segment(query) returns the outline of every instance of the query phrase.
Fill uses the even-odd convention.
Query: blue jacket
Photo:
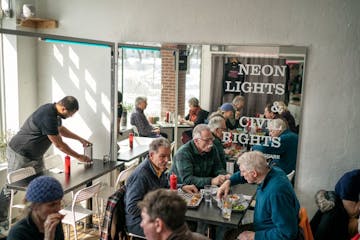
[[[164,171],[160,177],[157,176],[155,171],[149,159],[147,157],[139,166],[138,165],[132,174],[131,174],[126,183],[125,207],[126,226],[140,224],[141,220],[141,211],[139,207],[138,209],[137,203],[142,200],[146,193],[153,190],[161,188],[168,188],[168,180]]]
[[[293,170],[295,170],[296,166],[297,153],[298,143],[298,135],[294,133],[287,129],[279,136],[280,140],[280,146],[277,148],[268,146],[258,145],[254,145],[251,149],[256,150],[262,152],[266,154],[279,155],[281,159],[275,159],[274,158],[273,163],[280,168],[287,174],[288,174]]]
[[[300,206],[298,200],[291,184],[287,177],[282,170],[276,167],[272,167],[262,183],[258,186],[256,194],[256,203],[254,213],[254,218],[255,240],[279,240],[284,239],[291,240],[296,239],[298,233],[299,213]],[[232,185],[239,183],[245,183],[244,178],[240,176],[240,172],[236,172],[230,179]]]

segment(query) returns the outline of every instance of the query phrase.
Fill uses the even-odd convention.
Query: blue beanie
[[[220,108],[220,110],[225,112],[228,111],[233,111],[234,109],[232,104],[230,103],[224,103]]]
[[[62,187],[59,181],[52,177],[48,176],[40,176],[31,181],[27,189],[25,197],[27,201],[32,202],[40,203],[51,202],[57,200],[62,199],[63,195],[64,195]]]

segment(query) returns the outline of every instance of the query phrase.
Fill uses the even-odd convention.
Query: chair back
[[[132,129],[134,134],[134,136],[140,136],[138,129],[136,126],[132,125]]]
[[[9,173],[8,172],[7,179],[8,183],[12,183],[23,179],[36,174],[35,169],[32,167],[25,167],[27,168],[22,168]]]
[[[174,149],[175,151],[175,142],[174,140],[171,144],[171,154],[170,156],[171,160],[170,158],[171,162],[173,159],[174,153],[175,155]]]
[[[304,239],[307,240],[314,240],[311,228],[308,217],[306,210],[304,207],[301,207],[299,213],[299,227],[302,228],[304,235]]]
[[[295,173],[295,170],[293,170],[288,174],[287,175],[287,176],[290,182],[291,182],[294,177]]]
[[[127,235],[126,231],[125,208],[125,203],[124,201],[126,189],[125,185],[123,185],[113,194],[109,198],[106,206],[106,210],[103,221],[101,230],[102,229],[100,237],[101,240],[118,239],[126,239],[126,235]]]
[[[61,155],[57,154],[54,154],[46,156],[45,155],[44,160],[45,168],[48,169],[55,168],[59,166],[59,164],[61,164],[63,163],[63,159],[62,159]]]
[[[75,204],[94,197],[97,195],[101,187],[101,182],[99,182],[95,184],[88,187],[82,189],[76,192],[73,199],[73,208]]]
[[[27,168],[22,168],[14,171],[7,174],[7,182],[10,184],[36,174],[36,172],[34,168],[32,167],[25,167]],[[22,204],[20,204],[14,205],[14,196],[15,192],[12,188],[10,192],[10,197],[9,210],[8,215],[9,229],[11,228],[12,220],[12,212],[13,214],[12,208],[22,208],[22,209],[26,206]]]
[[[119,184],[124,185],[121,183],[125,183],[128,178],[132,173],[135,169],[137,165],[138,164],[134,164],[130,166],[124,170],[120,172],[116,180],[115,184],[114,186],[116,190]]]

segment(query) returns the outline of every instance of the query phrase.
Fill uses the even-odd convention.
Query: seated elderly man
[[[279,159],[273,159],[273,163],[280,168],[288,175],[292,170],[295,170],[296,165],[298,142],[298,135],[288,130],[286,122],[279,118],[277,119],[273,119],[269,124],[269,133],[271,137],[278,137],[280,143],[278,147],[271,146],[271,141],[268,145],[270,146],[259,145],[255,145],[251,148],[254,150],[260,151],[267,154],[275,155],[279,155]]]
[[[147,137],[158,137],[162,136],[166,138],[167,138],[167,134],[163,133],[161,133],[159,128],[155,128],[151,126],[144,113],[145,108],[146,110],[147,104],[147,98],[145,97],[137,97],[135,101],[135,110],[131,115],[130,121],[131,125],[135,125],[138,130],[140,136]]]
[[[223,145],[222,142],[223,135],[223,131],[226,131],[226,127],[225,120],[223,117],[219,116],[215,116],[211,118],[210,119],[208,125],[211,131],[214,138],[213,142],[214,146],[217,150],[219,154],[219,159],[221,162],[223,168],[226,169],[226,158]]]
[[[201,234],[191,232],[185,223],[185,213],[187,209],[185,201],[175,192],[162,189],[158,189],[147,194],[142,201],[137,204],[141,210],[141,214],[142,220],[140,225],[143,229],[146,239],[151,240],[174,240],[176,239],[203,240],[209,239]]]
[[[237,96],[232,100],[232,104],[235,110],[235,115],[234,117],[236,121],[239,121],[240,118],[242,113],[245,106],[245,98],[243,96],[239,95]]]
[[[230,103],[223,103],[219,109],[219,110],[225,119],[226,123],[226,128],[230,130],[233,130],[239,127],[239,121],[235,121],[234,116],[234,108],[232,104]]]
[[[197,188],[202,188],[206,185],[221,185],[227,178],[226,172],[221,163],[218,151],[213,145],[214,138],[208,126],[204,124],[198,124],[193,131],[193,139],[182,146],[176,153],[173,159],[171,171],[177,175],[179,183],[190,184],[194,184]]]
[[[230,180],[225,181],[219,189],[217,195],[220,199],[228,194],[230,190],[230,186],[237,184],[246,182],[258,185],[256,196],[256,203],[254,211],[254,231],[245,231],[240,234],[238,239],[243,240],[265,240],[292,239],[290,240],[300,239],[299,225],[299,213],[300,205],[292,186],[282,170],[275,166],[269,167],[263,154],[257,151],[244,153],[238,160],[241,172],[237,172],[231,176]]]
[[[153,190],[161,188],[168,188],[169,186],[167,175],[165,172],[167,168],[168,161],[170,160],[171,146],[170,142],[166,139],[161,137],[152,141],[149,147],[149,155],[134,171],[130,176],[126,182],[125,205],[125,212],[126,224],[128,232],[143,236],[144,236],[144,233],[140,226],[141,218],[141,211],[137,204],[138,202],[142,200],[146,193]],[[182,190],[186,192],[198,192],[197,188],[193,185],[182,185]]]

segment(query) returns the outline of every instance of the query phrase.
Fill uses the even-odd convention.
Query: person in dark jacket
[[[188,100],[189,108],[189,114],[185,116],[185,118],[179,120],[181,124],[186,124],[192,126],[190,127],[194,127],[198,125],[206,122],[209,112],[202,109],[201,108],[199,104],[199,100],[196,98],[192,98]],[[189,131],[184,131],[181,138],[182,138],[182,142],[185,143],[192,139],[192,130],[187,130]]]
[[[186,203],[176,192],[163,189],[158,189],[147,194],[142,201],[137,204],[141,210],[141,214],[142,220],[140,224],[144,231],[145,237],[149,240],[206,240],[208,238],[198,233],[191,232],[185,223],[185,213],[187,209]]]
[[[143,199],[146,194],[150,191],[161,188],[169,188],[168,177],[166,171],[171,152],[170,143],[167,139],[160,137],[153,140],[149,147],[149,155],[134,171],[130,176],[126,182],[125,205],[125,212],[126,224],[128,232],[133,233],[137,235],[144,236],[144,233],[140,226],[141,218],[141,210],[136,204]],[[193,185],[184,185],[180,188],[186,192],[192,192],[190,193],[198,192],[198,189]]]
[[[227,158],[225,154],[224,147],[222,143],[223,133],[223,131],[226,131],[226,127],[225,120],[223,117],[219,116],[215,116],[209,120],[208,126],[210,129],[214,138],[213,143],[219,154],[219,159],[221,162],[223,169],[226,169],[226,162]]]

